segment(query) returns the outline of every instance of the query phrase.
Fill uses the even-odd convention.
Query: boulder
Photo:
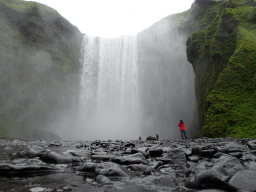
[[[96,166],[95,175],[114,176],[125,177],[129,176],[128,175],[128,170],[124,167],[112,162],[104,162],[102,163],[101,163]]]
[[[148,142],[148,140],[155,141],[157,140],[156,137],[150,136],[149,135],[146,139]]]
[[[140,153],[136,153],[136,154],[124,156],[117,156],[112,159],[113,162],[123,165],[138,164],[142,163],[143,164],[148,164],[149,162],[145,159],[144,155]]]
[[[251,191],[256,191],[256,170],[241,170],[243,171],[239,171],[229,180],[228,184],[232,187],[238,190]]]
[[[163,149],[152,149],[148,151],[150,152],[149,153],[151,157],[161,157],[163,153]]]
[[[18,152],[17,152],[16,156],[21,157],[26,157],[31,158],[38,157],[43,161],[47,163],[62,164],[78,162],[82,162],[83,161],[80,157],[65,156],[58,153],[42,147],[37,145],[27,145],[29,146],[25,146]]]
[[[13,177],[28,176],[42,175],[49,174],[62,171],[59,169],[53,166],[49,165],[34,165],[20,164],[16,164],[16,165],[4,163],[0,163],[0,175],[3,176]]]
[[[142,153],[145,157],[147,160],[149,158],[150,154],[147,152],[143,150],[137,149],[132,149],[131,152],[131,154],[140,153]]]
[[[139,164],[133,164],[126,167],[129,168],[133,171],[141,171],[142,172],[146,170],[148,166],[149,165]]]
[[[254,140],[248,141],[247,144],[251,149],[255,150],[256,148],[256,139]]]

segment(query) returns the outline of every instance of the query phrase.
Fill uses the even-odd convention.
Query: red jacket
[[[178,125],[178,127],[179,125],[181,130],[185,130],[185,123],[181,124],[180,122]]]

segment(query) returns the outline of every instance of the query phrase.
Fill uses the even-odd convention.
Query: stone
[[[112,184],[109,178],[105,176],[101,175],[98,175],[95,179],[96,181],[102,184]]]
[[[113,176],[125,177],[129,176],[128,174],[128,170],[124,167],[112,162],[104,162],[102,163],[101,163],[96,166],[95,175]]]
[[[200,157],[196,155],[191,155],[193,156],[189,156],[188,159],[190,161],[194,162],[198,162],[200,158]]]
[[[148,140],[152,141],[156,141],[157,140],[156,137],[150,136],[149,135],[146,139],[148,142]]]
[[[163,176],[155,177],[153,180],[154,184],[159,186],[163,186],[173,188],[177,187],[176,186],[175,182],[173,178],[174,177],[164,175]]]
[[[129,168],[133,171],[141,171],[142,172],[146,170],[148,166],[149,165],[139,164],[133,164],[126,167]]]
[[[109,161],[115,157],[115,155],[92,155],[91,158],[92,159],[104,161]]]
[[[173,150],[168,152],[167,157],[167,158],[172,159],[172,162],[182,167],[185,167],[186,165],[186,157],[183,150],[181,149],[173,149]]]
[[[228,184],[232,187],[233,187],[238,190],[255,191],[256,191],[256,170],[241,170],[243,171],[239,171],[229,180]]]
[[[233,157],[223,156],[218,159],[214,160],[214,164],[212,168],[211,169],[218,174],[219,179],[223,181],[227,181],[238,171],[244,170],[245,168],[240,162],[237,158]]]
[[[79,167],[75,169],[77,170],[76,171],[82,172],[86,172],[91,173],[94,175],[95,174],[95,170],[96,170],[97,163],[92,163],[88,162],[86,163],[85,163]]]
[[[163,149],[153,149],[149,150],[149,153],[151,157],[158,157],[162,156],[163,152]]]
[[[30,176],[41,175],[50,174],[54,173],[59,172],[62,170],[50,165],[34,165],[20,164],[16,164],[16,165],[4,163],[0,163],[0,175],[3,176],[15,177],[20,176]]]
[[[150,155],[148,152],[138,149],[132,149],[131,152],[131,154],[140,153],[141,153],[146,157],[144,158],[148,159]]]
[[[256,139],[254,140],[248,141],[247,144],[250,148],[256,150]]]
[[[113,162],[123,165],[138,164],[142,163],[143,164],[148,164],[149,162],[145,159],[144,155],[140,153],[136,153],[136,154],[124,156],[117,156],[113,158],[112,159]]]
[[[245,145],[243,145],[237,142],[230,142],[226,144],[225,147],[226,149],[227,147],[228,153],[235,152],[246,152],[248,149],[249,148]]]

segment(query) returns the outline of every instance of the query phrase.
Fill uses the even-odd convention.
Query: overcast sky
[[[124,35],[132,35],[143,30],[162,18],[168,15],[185,11],[189,9],[194,0],[32,0],[47,5],[58,11],[59,13],[73,24],[79,28],[81,32],[90,36],[113,37]]]

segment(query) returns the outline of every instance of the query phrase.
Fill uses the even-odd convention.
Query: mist
[[[59,129],[56,133],[67,140],[136,140],[141,136],[143,140],[148,136],[155,136],[157,133],[161,139],[178,139],[181,137],[178,125],[180,118],[185,122],[188,137],[194,137],[199,135],[196,101],[194,87],[194,74],[192,66],[187,60],[186,53],[186,44],[187,34],[179,32],[177,28],[174,28],[168,19],[162,19],[157,23],[141,32],[136,36],[123,36],[118,38],[84,37],[81,50],[81,61],[79,101],[75,112],[65,112],[53,126]]]
[[[199,136],[199,131],[197,113],[197,107],[194,86],[194,74],[192,66],[187,60],[186,53],[186,42],[188,35],[173,27],[172,24],[168,18],[164,18],[150,27],[141,32],[138,36],[139,40],[138,45],[139,56],[138,59],[141,95],[144,107],[142,125],[143,136],[159,134],[160,139],[176,139],[181,137],[178,125],[180,118],[186,123],[186,131],[189,137]]]

